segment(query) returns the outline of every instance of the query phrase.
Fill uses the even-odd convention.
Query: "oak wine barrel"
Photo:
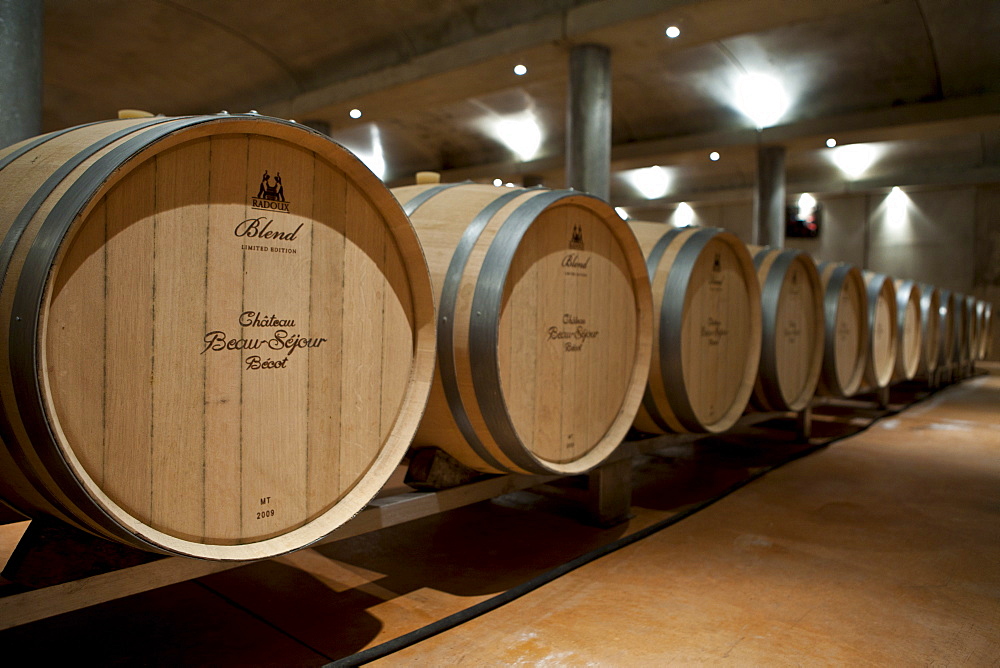
[[[819,393],[831,396],[848,397],[857,393],[863,380],[868,353],[869,330],[867,322],[868,301],[864,278],[857,267],[844,263],[826,262],[819,264],[818,269],[824,288],[824,317],[825,328],[823,365],[818,388]]]
[[[936,371],[939,365],[939,355],[940,341],[942,334],[942,322],[940,310],[941,300],[941,292],[937,287],[927,284],[921,284],[920,311],[922,339],[921,351],[918,367],[918,374],[928,378]]]
[[[992,303],[983,301],[981,304],[981,319],[979,357],[980,360],[984,360],[989,357],[991,353],[993,333],[993,318]]]
[[[955,334],[953,343],[954,347],[953,356],[955,364],[962,368],[968,364],[969,360],[970,316],[967,297],[964,293],[953,293],[954,321]]]
[[[923,331],[921,319],[921,288],[916,282],[908,280],[895,280],[894,284],[896,295],[897,349],[892,379],[897,381],[912,380],[916,375],[920,366],[923,349]]]
[[[762,322],[762,344],[759,370],[752,397],[752,405],[764,411],[799,411],[807,406],[815,394],[823,361],[824,340],[823,287],[814,260],[799,250],[750,247],[761,288]]]
[[[973,349],[974,353],[973,358],[978,361],[985,357],[984,351],[986,344],[986,303],[981,299],[976,299],[976,338]]]
[[[978,343],[980,322],[978,316],[977,303],[978,301],[976,297],[969,295],[965,296],[965,305],[967,316],[967,346],[966,363],[974,362],[978,356]]]
[[[940,290],[940,328],[941,332],[940,343],[938,351],[939,367],[945,369],[950,369],[957,363],[955,343],[956,331],[955,323],[956,319],[956,314],[954,293],[947,290]]]
[[[400,187],[392,190],[407,211],[427,254],[438,308],[437,367],[428,407],[412,445],[439,447],[469,467],[482,471],[572,474],[592,469],[618,448],[640,403],[651,351],[651,308],[649,284],[640,250],[630,230],[610,206],[597,198],[569,190],[508,188],[462,183]]]
[[[898,344],[897,309],[897,301],[893,279],[885,275],[873,272],[864,272],[868,303],[867,314],[869,333],[869,344],[865,372],[865,383],[872,388],[883,388],[888,386],[891,382],[896,362]]]
[[[647,388],[635,422],[636,428],[649,433],[688,432],[718,433],[731,428],[745,410],[754,386],[760,358],[762,334],[760,288],[748,248],[733,234],[717,228],[694,228],[672,229],[661,223],[630,222],[644,252],[653,291],[654,319],[654,347]]]
[[[102,121],[45,135],[0,152],[0,224],[6,237],[0,254],[0,399],[3,403],[0,496],[27,516],[48,513],[98,535],[151,551],[222,560],[260,559],[291,551],[319,540],[364,508],[404,457],[429,393],[433,369],[434,314],[429,277],[416,234],[390,191],[355,157],[323,135],[293,123],[257,114]]]

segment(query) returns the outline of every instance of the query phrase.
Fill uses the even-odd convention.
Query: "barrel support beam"
[[[631,517],[632,475],[632,456],[619,456],[610,458],[588,474],[589,513],[591,521],[600,527],[611,527],[626,521]]]
[[[610,194],[611,122],[611,61],[610,50],[605,46],[594,44],[583,44],[572,48],[570,55],[570,75],[567,112],[566,179],[567,187],[588,193],[607,201]]]
[[[0,149],[41,133],[43,8],[41,0],[0,0],[0,78],[0,97],[3,101],[3,108],[0,112]]]

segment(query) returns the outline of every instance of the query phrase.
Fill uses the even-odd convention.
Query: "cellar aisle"
[[[996,665],[1000,644],[1000,375],[967,379],[863,430],[878,410],[828,407],[815,420],[813,445],[844,438],[726,493],[774,465],[809,451],[780,420],[731,434],[668,446],[634,461],[631,521],[611,528],[587,527],[570,489],[524,491],[288,555],[1,631],[0,642],[10,655],[31,656],[38,666],[85,660],[99,665],[202,666],[318,666],[392,639],[485,601],[590,551],[718,498],[722,499],[658,533],[570,573],[501,608],[379,661],[386,666],[651,666],[725,663],[736,665]]]
[[[1000,643],[1000,376],[979,377],[948,389],[898,415],[879,421],[871,429],[777,470],[672,527],[584,567],[500,609],[390,656],[377,665],[551,666],[773,665],[997,665]]]

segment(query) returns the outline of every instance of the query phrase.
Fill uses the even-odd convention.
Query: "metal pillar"
[[[43,9],[41,0],[0,0],[0,149],[41,133],[42,63],[42,21]]]
[[[757,179],[754,203],[754,215],[752,239],[753,244],[778,248],[783,247],[785,234],[785,148],[781,146],[759,146],[757,157]]]
[[[604,45],[586,44],[573,47],[570,54],[569,96],[567,110],[566,186],[591,194],[608,201],[610,190],[611,116],[611,77],[610,50]]]

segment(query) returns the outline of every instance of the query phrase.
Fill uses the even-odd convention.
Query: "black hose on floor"
[[[648,537],[710,506],[743,487],[774,470],[843,439],[855,436],[865,431],[882,418],[899,411],[892,411],[872,420],[869,424],[858,430],[797,452],[782,461],[762,469],[728,488],[718,495],[694,505],[654,524],[595,549],[491,598],[425,626],[378,645],[326,664],[323,668],[347,668],[363,665],[389,655],[465,623],[505,605],[587,564]],[[935,391],[908,405],[912,406],[932,396]]]
[[[345,668],[359,666],[384,657],[460,625],[503,606],[589,563],[650,536],[702,510],[769,472],[794,460],[827,446],[834,440],[798,452],[781,462],[761,470],[728,488],[717,496],[690,507],[654,524],[595,549],[486,600],[420,628],[378,645],[326,664],[323,668]]]

